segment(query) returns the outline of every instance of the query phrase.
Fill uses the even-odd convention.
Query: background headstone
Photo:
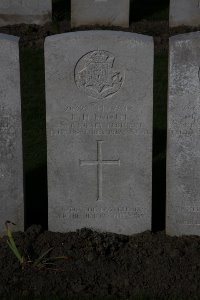
[[[47,22],[51,22],[52,6],[51,0],[0,0],[0,26],[4,26],[8,25],[24,23],[27,24],[36,24],[41,25]]]
[[[130,33],[107,31],[90,31],[55,35],[46,39],[45,48],[47,115],[49,215],[49,229],[53,231],[73,231],[79,228],[87,227],[102,231],[131,234],[151,229],[151,175],[152,153],[153,75],[153,41],[151,37]]]
[[[16,225],[14,229],[19,230],[24,230],[24,214],[23,191],[23,176],[22,153],[22,139],[21,116],[21,106],[20,83],[19,54],[19,49],[18,45],[19,41],[17,37],[0,34],[0,64],[1,68],[0,77],[0,221],[0,231],[1,233],[5,231],[4,224],[7,220],[14,222]]]
[[[170,53],[169,88],[168,119],[168,133],[167,156],[167,216],[166,225],[168,234],[175,235],[191,234],[200,235],[200,32],[192,33],[175,36],[170,39]]]
[[[200,0],[171,0],[170,3],[170,12],[169,23],[170,27],[175,27],[183,25],[188,26],[200,26]]]
[[[114,26],[129,27],[129,12],[130,0],[71,0],[71,27],[75,27],[83,25],[97,25]]]

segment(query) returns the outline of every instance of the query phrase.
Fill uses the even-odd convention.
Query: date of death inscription
[[[100,112],[66,112],[64,116],[58,120],[54,120],[51,125],[50,135],[53,136],[81,135],[145,135],[149,135],[150,131],[145,122],[141,122],[137,120],[137,116],[136,118],[133,117],[134,113],[123,111],[125,112],[118,112],[114,111],[110,112],[109,111],[105,112],[104,111]]]
[[[69,207],[63,211],[59,214],[59,218],[66,219],[102,219],[106,218],[123,219],[137,218],[141,218],[144,216],[144,212],[142,208],[137,207],[137,208],[120,207],[116,208],[102,207],[101,208],[93,207],[81,208]]]

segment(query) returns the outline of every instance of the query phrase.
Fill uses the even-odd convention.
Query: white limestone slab
[[[129,27],[129,20],[130,0],[71,0],[71,27],[77,27],[83,25],[97,25],[114,26]]]
[[[22,139],[21,116],[21,106],[20,83],[19,54],[19,39],[16,37],[3,34],[0,34],[0,64],[1,68],[0,77],[0,221],[0,233],[5,231],[4,223],[8,220],[16,224],[15,230],[24,230],[24,211],[23,188],[23,176],[22,153]]]
[[[200,235],[200,143],[200,52],[200,32],[192,33],[174,36],[170,40],[170,58],[169,81],[168,120],[167,164],[167,207],[166,230],[168,234],[173,235]]]
[[[69,33],[48,37],[45,42],[46,90],[48,166],[49,218],[49,230],[62,232],[71,231],[85,227],[97,230],[125,234],[129,235],[151,229],[151,198],[152,132],[153,98],[153,41],[151,37],[131,33],[108,31],[90,31],[84,32]]]
[[[200,26],[200,0],[170,0],[170,12],[169,23],[170,27],[175,27],[184,25],[187,26]]]
[[[52,0],[0,0],[0,26],[3,26],[23,23],[28,24],[34,24],[41,25],[51,21],[52,9]]]

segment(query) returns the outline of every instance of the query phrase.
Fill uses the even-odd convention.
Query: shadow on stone
[[[153,15],[155,15],[155,18],[159,18],[157,17],[156,16],[157,13],[162,20],[162,18],[166,19],[166,16],[168,19],[169,1],[170,0],[161,0],[163,1],[157,0],[131,0],[130,3],[130,21],[139,21],[143,19],[147,19],[151,17]],[[166,10],[166,11],[163,16],[159,13],[164,10]]]
[[[41,167],[30,172],[25,174],[25,228],[27,228],[33,224],[39,224],[44,228],[42,229],[47,229],[48,225],[48,210],[47,187],[47,170],[46,165],[41,166]]]
[[[53,0],[53,7],[52,5],[53,11],[53,20],[60,21],[66,20],[64,19],[70,20],[71,10],[71,1],[69,0]]]
[[[153,147],[153,158],[154,156],[153,165],[153,171],[152,194],[152,228],[153,232],[163,230],[165,229],[165,212],[166,184],[166,131],[164,130],[155,130],[154,132]]]

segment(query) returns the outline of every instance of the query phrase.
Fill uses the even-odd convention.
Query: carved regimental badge
[[[101,50],[93,51],[88,53],[81,58],[78,62],[75,69],[75,82],[78,88],[82,89],[86,94],[97,99],[105,99],[110,96],[112,96],[119,91],[122,86],[124,78],[123,73],[118,70],[115,70],[114,67],[115,57],[111,53]]]

